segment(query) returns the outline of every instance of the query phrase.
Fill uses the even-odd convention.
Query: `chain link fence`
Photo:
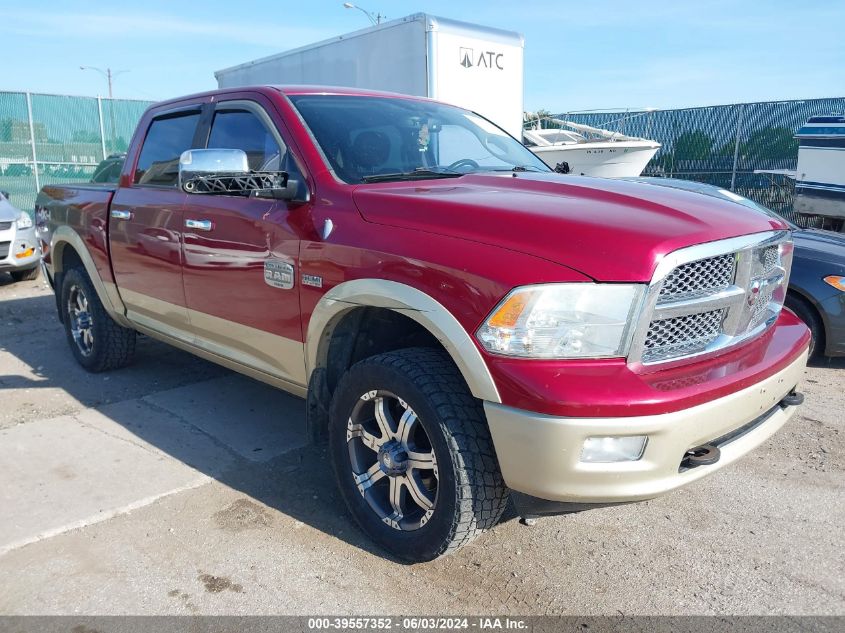
[[[23,210],[32,210],[37,192],[42,185],[60,182],[86,182],[90,180],[98,163],[109,155],[126,151],[138,120],[151,102],[16,92],[0,92],[0,190],[8,192],[14,205]]]
[[[740,104],[682,109],[627,112],[561,113],[556,117],[659,141],[662,146],[642,175],[680,178],[713,184],[753,199],[804,225],[819,226],[822,220],[813,216],[798,217],[792,211],[794,181],[780,174],[759,174],[754,170],[795,170],[799,145],[793,135],[810,116],[845,112],[845,98],[818,99]],[[0,190],[9,192],[15,205],[22,209],[31,210],[38,190],[42,185],[60,182],[88,182],[97,164],[109,155],[126,151],[138,120],[151,102],[16,92],[0,92]]]
[[[682,109],[624,112],[562,113],[555,117],[658,141],[663,145],[643,172],[643,176],[658,176],[692,180],[715,185],[752,199],[772,209],[803,226],[822,226],[823,218],[816,216],[799,216],[792,211],[794,180],[778,173],[761,174],[754,171],[795,170],[799,144],[793,135],[810,116],[845,112],[845,97],[802,100],[752,103]]]

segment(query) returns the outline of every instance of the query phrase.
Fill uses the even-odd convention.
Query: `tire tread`
[[[420,347],[388,352],[362,360],[355,366],[364,369],[369,365],[386,366],[410,379],[430,402],[438,415],[452,458],[455,462],[457,510],[454,515],[451,528],[437,556],[451,554],[478,537],[481,533],[497,524],[507,505],[507,490],[502,477],[482,403],[471,394],[461,374],[449,356],[441,350]]]
[[[23,270],[14,270],[9,272],[15,282],[28,281],[36,280],[40,272],[40,268],[37,266],[32,268]]]
[[[69,342],[76,358],[84,368],[93,373],[97,373],[124,367],[131,363],[134,357],[136,344],[136,334],[134,330],[121,326],[109,316],[101,302],[86,271],[78,266],[65,271],[61,292],[63,309],[65,309],[65,287],[74,282],[83,286],[95,324],[98,329],[95,333],[97,347],[91,360],[81,358],[70,335],[68,322],[65,316]]]

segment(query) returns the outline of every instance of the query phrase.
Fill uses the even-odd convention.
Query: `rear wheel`
[[[456,550],[498,522],[506,503],[506,489],[501,476],[481,404],[471,394],[451,359],[441,351],[421,347],[380,354],[357,363],[342,378],[333,396],[330,420],[329,439],[338,487],[352,515],[369,537],[398,557],[407,561],[427,561]]]
[[[15,282],[27,281],[34,280],[38,277],[40,271],[38,266],[29,269],[21,270],[14,270],[9,272]]]
[[[134,330],[125,328],[116,323],[106,312],[86,272],[80,268],[72,268],[64,273],[62,278],[61,303],[66,334],[71,350],[79,364],[91,372],[99,372],[122,367],[130,363],[134,355],[136,338]]]
[[[785,306],[793,312],[807,325],[811,332],[811,339],[809,351],[810,357],[823,353],[825,345],[825,337],[823,325],[820,317],[814,307],[804,298],[793,293],[788,293],[785,303]]]

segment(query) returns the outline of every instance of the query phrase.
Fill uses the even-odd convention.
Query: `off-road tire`
[[[29,269],[21,270],[14,270],[9,272],[11,276],[15,282],[28,281],[35,280],[39,275],[41,269],[37,266]]]
[[[342,377],[333,394],[329,424],[329,445],[338,486],[350,512],[363,531],[378,544],[401,560],[422,563],[454,552],[497,523],[506,507],[507,490],[503,480],[481,402],[472,396],[458,369],[443,351],[426,348],[409,348],[367,358],[353,365]],[[414,410],[431,444],[438,466],[437,496],[431,518],[418,529],[403,531],[384,523],[365,501],[354,480],[347,437],[347,422],[360,396],[374,390],[387,390],[403,400]]]
[[[90,372],[97,373],[126,366],[133,360],[136,342],[136,331],[121,326],[109,316],[102,304],[86,271],[82,268],[71,268],[62,275],[61,299],[60,303],[67,340],[74,356],[81,366]],[[68,308],[68,298],[75,285],[84,293],[88,303],[93,334],[93,343],[89,354],[85,356],[75,340],[71,330],[71,320]]]
[[[815,308],[804,298],[792,292],[787,294],[785,302],[785,306],[807,325],[811,333],[811,340],[809,350],[809,357],[812,358],[823,353],[825,346],[825,335],[823,323]]]

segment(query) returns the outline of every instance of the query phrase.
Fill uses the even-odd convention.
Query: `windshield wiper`
[[[526,165],[517,165],[508,170],[503,170],[501,171],[524,172],[542,172],[541,169],[534,166]]]
[[[516,165],[509,168],[490,168],[484,169],[484,171],[499,172],[529,172],[544,173],[542,169],[529,165]]]
[[[374,174],[361,177],[364,182],[377,182],[395,180],[415,180],[437,178],[453,178],[465,175],[464,173],[453,171],[446,171],[445,168],[438,169],[423,168],[419,168],[408,172],[400,172],[381,174]]]

